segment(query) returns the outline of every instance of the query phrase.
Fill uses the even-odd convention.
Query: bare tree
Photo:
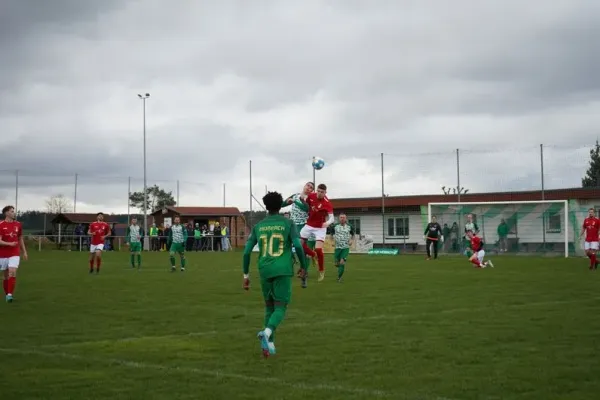
[[[63,213],[70,212],[73,208],[71,201],[62,194],[54,195],[46,200],[46,211],[51,214],[58,214]]]

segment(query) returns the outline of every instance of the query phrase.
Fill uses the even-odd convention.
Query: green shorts
[[[279,304],[288,305],[291,300],[292,276],[278,276],[271,278],[261,278],[261,287],[265,303],[275,303],[275,305]]]
[[[129,244],[130,252],[141,252],[142,250],[142,246],[141,242],[132,242]]]
[[[336,262],[338,262],[342,260],[346,261],[349,255],[350,251],[350,249],[348,248],[336,248],[334,252],[334,258]]]
[[[169,252],[172,253],[178,253],[183,254],[185,251],[185,247],[184,243],[173,243],[170,245]]]

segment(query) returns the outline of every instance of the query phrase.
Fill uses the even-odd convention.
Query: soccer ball
[[[325,163],[325,162],[322,158],[318,157],[313,157],[312,163],[312,167],[316,170],[320,170],[324,167]]]

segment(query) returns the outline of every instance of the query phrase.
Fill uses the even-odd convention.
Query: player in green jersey
[[[308,216],[308,206],[300,200],[307,198],[305,197],[314,192],[315,187],[313,182],[307,182],[303,188],[302,193],[297,193],[290,196],[282,203],[282,208],[291,205],[290,217],[296,226],[297,232],[300,232],[306,223]],[[303,289],[307,287],[308,273],[307,275],[308,270],[298,269],[298,276],[301,280]],[[312,239],[307,242],[309,249],[315,249],[316,242]],[[313,258],[311,263],[316,264],[316,260]],[[310,265],[307,261],[306,266]]]
[[[339,222],[331,227],[331,231],[335,244],[334,257],[334,261],[338,271],[338,276],[337,281],[341,283],[348,257],[350,252],[350,248],[353,244],[355,232],[353,227],[347,222],[347,217],[343,212],[338,216]]]
[[[141,243],[142,236],[140,227],[137,223],[137,219],[132,217],[131,221],[131,225],[127,228],[126,237],[126,243],[129,247],[130,251],[130,259],[131,267],[135,269],[135,260],[137,256],[137,262],[138,268],[141,268],[141,261],[142,241]]]
[[[167,240],[167,248],[169,249],[169,253],[171,266],[171,272],[174,272],[176,269],[175,258],[175,254],[178,253],[180,257],[181,267],[181,272],[185,271],[186,260],[185,257],[185,246],[188,238],[187,229],[181,224],[179,216],[174,216],[174,223],[169,232]]]
[[[269,192],[262,198],[269,216],[256,224],[252,231],[244,249],[243,260],[244,289],[248,290],[250,286],[249,268],[252,251],[257,243],[259,251],[258,260],[258,267],[262,292],[265,303],[265,312],[264,329],[258,332],[258,336],[264,357],[275,354],[274,334],[277,328],[282,322],[291,299],[291,282],[294,272],[291,250],[294,247],[302,269],[306,270],[306,259],[295,224],[289,219],[279,214],[282,207],[283,201],[281,194],[274,192]]]

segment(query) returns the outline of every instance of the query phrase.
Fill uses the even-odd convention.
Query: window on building
[[[562,231],[561,216],[560,214],[554,214],[550,215],[546,215],[546,233],[559,233]]]
[[[349,217],[347,221],[354,229],[354,231],[356,235],[360,235],[361,233],[361,222],[360,218],[356,217]]]
[[[387,237],[409,237],[409,221],[408,217],[397,217],[395,218],[388,218],[387,223]]]

